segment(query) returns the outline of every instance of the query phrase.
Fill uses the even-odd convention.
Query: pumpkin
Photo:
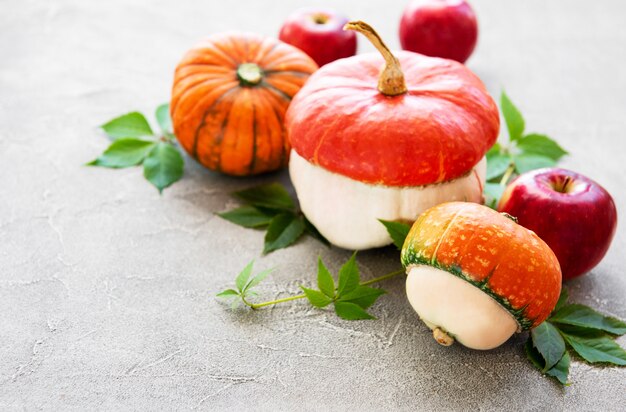
[[[406,291],[410,303],[425,323],[431,328],[438,342],[448,345],[455,339],[467,347],[478,349],[489,349],[502,345],[513,333],[537,326],[547,318],[556,305],[560,294],[562,276],[558,260],[550,247],[533,232],[516,223],[511,217],[475,203],[451,202],[433,207],[422,214],[413,225],[405,241],[401,255],[402,263],[407,271]]]
[[[392,240],[378,219],[413,222],[422,211],[439,203],[455,200],[481,202],[486,166],[484,155],[495,142],[499,131],[499,115],[496,105],[477,76],[459,62],[403,51],[392,54],[372,27],[362,22],[350,22],[345,27],[363,33],[380,52],[355,56],[329,63],[313,74],[292,102],[286,114],[286,126],[292,146],[290,174],[304,214],[331,243],[349,249],[364,249],[390,244]]]
[[[283,126],[284,114],[291,100],[308,78],[317,68],[315,62],[299,49],[274,39],[253,34],[239,33],[223,33],[214,35],[187,52],[176,68],[170,107],[174,133],[183,148],[203,165],[212,170],[239,176],[252,175],[279,169],[287,164],[290,148]]]

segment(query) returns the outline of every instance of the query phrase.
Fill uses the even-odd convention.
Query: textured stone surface
[[[475,410],[616,410],[626,401],[626,369],[590,367],[577,361],[572,365],[570,387],[562,389],[533,369],[523,357],[523,335],[488,353],[437,345],[406,303],[401,278],[384,284],[389,291],[372,310],[379,320],[349,323],[299,302],[256,312],[230,312],[213,298],[249,260],[256,258],[258,268],[277,267],[263,289],[265,297],[285,296],[313,280],[318,254],[335,270],[350,252],[326,248],[309,239],[260,259],[263,233],[242,229],[215,217],[214,213],[236,205],[226,193],[261,181],[288,180],[285,173],[245,180],[217,176],[188,160],[185,179],[161,195],[143,180],[139,169],[113,171],[82,166],[104,149],[108,142],[95,126],[132,108],[149,112],[168,97],[173,68],[184,51],[207,33],[240,28],[273,36],[293,6],[249,0],[235,2],[149,1],[46,1],[0,0],[0,166],[3,176],[0,193],[0,410],[254,409]],[[475,1],[481,27],[479,46],[469,64],[496,95],[504,86],[526,116],[528,128],[554,136],[572,153],[562,164],[599,180],[614,195],[621,213],[626,203],[624,166],[626,118],[626,78],[622,69],[626,59],[626,4],[622,1]],[[626,318],[624,259],[626,245],[624,218],[606,259],[588,276],[567,285],[574,300]],[[396,26],[405,1],[319,1],[308,4],[332,5],[376,26],[392,46],[397,47]],[[366,279],[394,269],[399,265],[397,252],[387,248],[359,254],[360,267]],[[360,51],[373,49],[361,40]]]

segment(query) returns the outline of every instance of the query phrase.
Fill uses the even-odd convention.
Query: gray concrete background
[[[315,278],[316,257],[320,254],[334,271],[350,255],[346,250],[328,249],[309,239],[260,259],[263,233],[239,228],[213,215],[236,205],[227,192],[258,183],[287,179],[285,172],[256,179],[234,179],[210,173],[188,159],[185,178],[160,196],[135,169],[115,171],[81,166],[106,148],[107,140],[95,127],[114,116],[136,109],[149,112],[168,99],[173,68],[185,50],[208,33],[239,28],[275,36],[283,19],[299,4],[330,5],[373,24],[393,47],[398,47],[396,29],[405,1],[309,1],[276,6],[268,1],[37,1],[0,0],[0,255],[0,410],[161,410],[165,409],[244,410],[357,410],[619,410],[626,400],[626,369],[594,368],[577,361],[571,366],[571,386],[562,389],[533,369],[523,355],[524,334],[495,350],[484,352],[437,345],[406,303],[400,277],[383,285],[389,292],[373,307],[377,321],[348,322],[299,302],[256,312],[231,312],[214,300],[214,293],[230,285],[237,272],[254,257],[258,268],[278,268],[263,286],[264,297],[285,296]],[[481,29],[478,49],[468,63],[496,96],[504,86],[524,113],[529,130],[548,133],[572,153],[562,164],[597,179],[613,194],[622,214],[626,204],[624,163],[626,111],[626,4],[622,1],[474,1]],[[626,249],[625,222],[622,218],[613,246],[602,263],[587,276],[567,285],[574,300],[626,319],[624,260]],[[398,268],[398,254],[389,248],[359,254],[360,268],[365,279]],[[373,50],[360,39],[360,51]]]

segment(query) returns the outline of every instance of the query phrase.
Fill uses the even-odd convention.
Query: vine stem
[[[243,297],[242,299],[244,303],[253,309],[257,309],[263,307],[272,305],[285,302],[301,299],[306,297],[305,293],[304,294],[296,295],[288,297],[260,303],[253,303],[247,302]]]
[[[306,294],[301,294],[283,298],[269,301],[258,303],[251,303],[246,300],[242,297],[243,303],[253,309],[258,309],[264,307],[295,300],[306,298]],[[360,283],[361,286],[365,286],[386,280],[401,274],[405,273],[404,269],[400,269],[389,273],[369,280],[364,282]]]
[[[501,187],[502,186],[506,186],[507,183],[511,176],[515,170],[515,166],[512,162],[508,167],[503,176],[500,182]]]

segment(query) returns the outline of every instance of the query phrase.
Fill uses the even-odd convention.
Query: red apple
[[[352,31],[344,31],[343,26],[348,22],[348,18],[331,9],[301,9],[289,16],[280,30],[279,39],[304,51],[320,66],[338,59],[355,55],[357,46],[356,33]]]
[[[517,217],[519,224],[531,229],[551,247],[560,263],[564,280],[571,279],[587,272],[597,265],[607,252],[615,232],[617,221],[617,210],[611,195],[599,184],[587,177],[568,170],[557,168],[546,168],[525,173],[516,178],[506,189],[498,205],[498,210]]]
[[[403,49],[431,56],[452,59],[462,63],[466,61],[474,50],[478,35],[477,19],[471,6],[464,0],[414,0],[407,7],[402,16],[399,33],[401,45]]]

